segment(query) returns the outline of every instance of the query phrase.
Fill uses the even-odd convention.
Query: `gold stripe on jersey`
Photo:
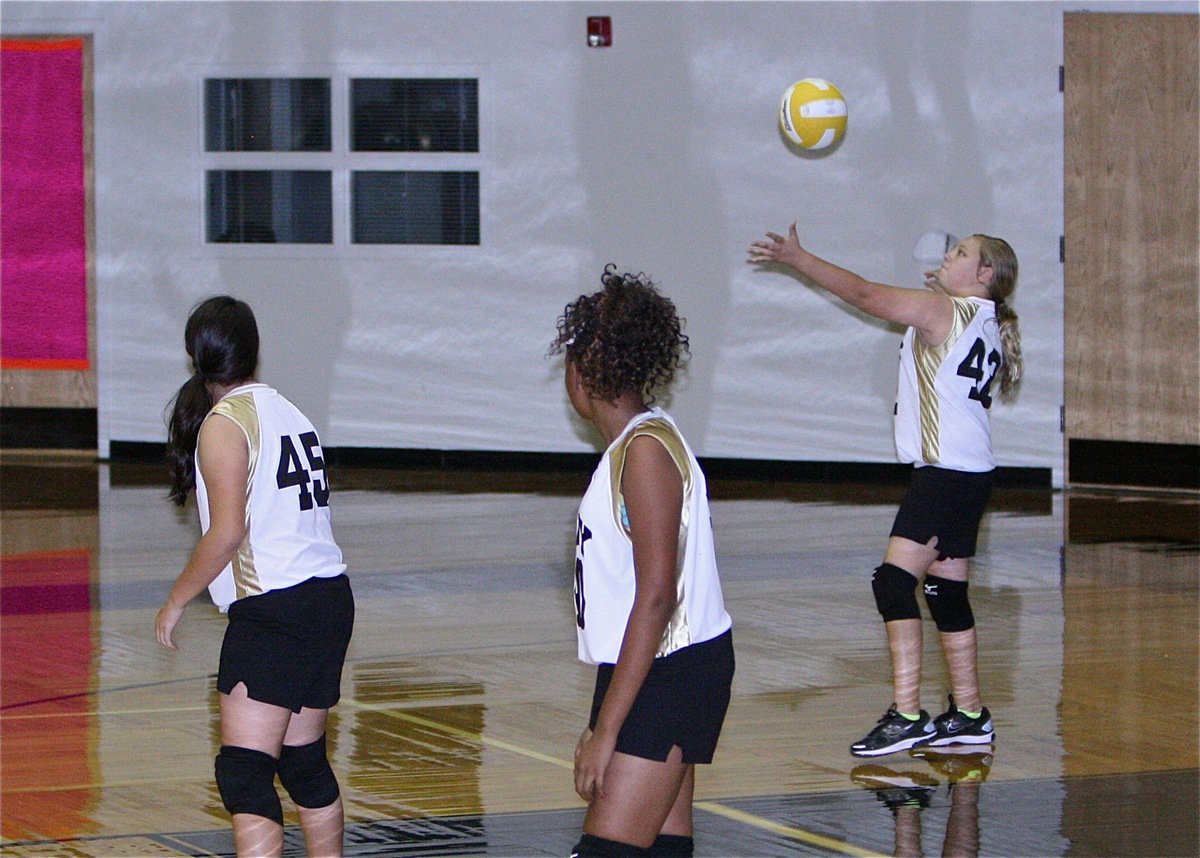
[[[245,521],[245,536],[231,562],[237,599],[265,593],[256,567],[250,538],[251,528],[251,512],[250,495],[253,476],[256,470],[261,449],[261,426],[253,394],[233,395],[223,400],[213,409],[213,413],[220,414],[233,421],[245,433],[249,448],[249,459],[246,486]]]
[[[666,420],[651,418],[637,425],[620,446],[612,451],[610,461],[614,519],[623,532],[630,536],[626,520],[621,482],[628,447],[635,437],[647,436],[659,441],[671,456],[683,479],[683,498],[677,548],[675,576],[676,584],[676,605],[662,636],[656,657],[669,654],[692,643],[685,607],[684,578],[682,573],[690,524],[691,500],[695,482],[683,440],[673,425]]]
[[[938,399],[935,388],[935,379],[944,360],[979,310],[979,306],[965,299],[951,298],[953,313],[951,330],[943,342],[935,347],[927,345],[918,333],[914,332],[912,349],[917,379],[920,429],[923,461],[932,465],[940,462],[940,417]]]

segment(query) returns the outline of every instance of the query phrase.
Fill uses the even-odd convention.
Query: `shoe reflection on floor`
[[[919,747],[908,751],[911,760],[924,762],[947,781],[950,809],[940,854],[945,858],[973,858],[979,854],[980,838],[978,804],[980,787],[987,777],[993,761],[993,745],[952,745],[937,748]],[[941,781],[924,770],[893,768],[877,764],[856,766],[850,773],[851,781],[874,792],[877,799],[890,810],[894,821],[894,857],[905,858],[922,855],[922,812],[932,801]]]

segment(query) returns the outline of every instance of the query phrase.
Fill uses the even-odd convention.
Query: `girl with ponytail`
[[[748,248],[751,263],[779,263],[873,317],[908,326],[901,348],[899,385],[894,411],[895,442],[899,459],[914,466],[911,483],[898,511],[882,563],[873,573],[872,590],[886,629],[892,668],[893,702],[873,729],[849,748],[857,756],[879,756],[922,745],[985,744],[992,741],[995,727],[979,692],[975,620],[967,597],[968,561],[975,553],[979,523],[991,490],[994,468],[989,416],[994,392],[1006,400],[1014,395],[1023,373],[1016,313],[1009,306],[1017,282],[1017,257],[1005,240],[974,234],[947,250],[941,267],[926,274],[925,289],[904,289],[873,282],[822,259],[802,248],[793,223],[786,237],[771,232]],[[916,594],[921,583],[926,604],[938,631],[952,687],[947,711],[933,719],[920,704],[922,638],[921,617]]]
[[[168,454],[172,471],[171,500],[182,506],[195,484],[195,452],[200,426],[214,404],[209,385],[227,386],[252,380],[258,364],[259,338],[255,318],[248,304],[228,296],[218,296],[204,301],[192,311],[185,328],[185,349],[191,361],[193,374],[180,388],[172,401],[168,429]]]
[[[1007,401],[1015,397],[1023,372],[1018,318],[1009,301],[1016,287],[1018,264],[1016,256],[1009,244],[1002,239],[984,235],[978,235],[981,265],[992,268],[993,274],[992,280],[988,285],[989,294],[994,303],[1003,359],[997,376],[1000,397]]]
[[[341,553],[332,535],[324,455],[314,426],[294,405],[270,387],[255,380],[260,342],[254,316],[248,304],[225,295],[199,303],[187,321],[183,340],[194,371],[171,401],[168,437],[172,472],[171,499],[181,505],[194,489],[203,534],[155,619],[157,641],[171,650],[178,648],[173,635],[188,603],[206,588],[219,610],[229,615],[216,679],[220,703],[221,748],[215,763],[215,782],[231,821],[238,856],[279,856],[283,847],[283,817],[276,776],[297,806],[309,855],[340,856],[345,825],[338,783],[327,759],[325,729],[328,710],[339,700],[341,675],[353,625],[354,604]]]

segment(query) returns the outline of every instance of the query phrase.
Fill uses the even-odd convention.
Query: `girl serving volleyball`
[[[878,756],[922,745],[983,744],[993,741],[995,726],[979,692],[975,622],[968,598],[968,560],[974,555],[979,523],[991,490],[994,466],[988,414],[995,395],[1013,396],[1022,372],[1017,316],[1007,303],[1016,287],[1018,265],[1013,249],[1002,239],[975,234],[959,242],[945,254],[941,267],[926,274],[925,289],[905,289],[873,282],[818,257],[801,246],[794,222],[785,237],[769,231],[766,239],[753,242],[748,251],[751,263],[779,263],[873,317],[909,326],[902,343],[894,426],[897,453],[902,462],[914,464],[911,482],[898,510],[883,559],[872,578],[873,597],[885,624],[891,660],[894,701],[874,728],[849,748],[857,756]],[[921,584],[930,615],[937,627],[952,686],[947,710],[934,719],[920,706],[922,631],[916,589]]]
[[[577,413],[594,425],[607,446],[580,505],[576,534],[575,604],[579,659],[598,666],[591,716],[575,750],[575,788],[589,806],[574,855],[691,855],[694,766],[711,762],[729,702],[734,663],[730,618],[724,606],[715,557],[704,474],[669,414],[651,404],[654,392],[668,384],[689,344],[673,305],[644,275],[618,274],[609,265],[601,278],[603,289],[566,305],[550,352],[565,352],[567,394]]]

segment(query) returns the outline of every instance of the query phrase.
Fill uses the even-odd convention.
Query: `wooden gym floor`
[[[999,490],[985,522],[971,587],[981,643],[981,682],[998,729],[996,744],[967,755],[903,753],[866,761],[850,756],[846,747],[868,729],[890,701],[884,640],[867,581],[886,539],[901,487],[712,481],[713,517],[738,660],[734,697],[715,763],[697,774],[696,837],[699,856],[873,855],[1197,855],[1198,842],[1198,583],[1200,568],[1200,500],[1194,496]],[[570,759],[590,698],[592,672],[575,660],[570,588],[575,510],[586,476],[350,471],[334,473],[335,530],[350,567],[359,615],[329,745],[346,802],[348,855],[566,855],[579,834],[583,806],[571,790]],[[211,777],[217,743],[214,674],[224,622],[203,596],[189,607],[172,653],[154,643],[153,617],[197,536],[194,507],[180,513],[167,503],[159,468],[9,455],[0,462],[0,809],[4,856],[207,856],[232,854],[230,831]],[[928,621],[924,707],[944,709],[946,681]],[[304,854],[296,829],[289,827],[288,854]]]

